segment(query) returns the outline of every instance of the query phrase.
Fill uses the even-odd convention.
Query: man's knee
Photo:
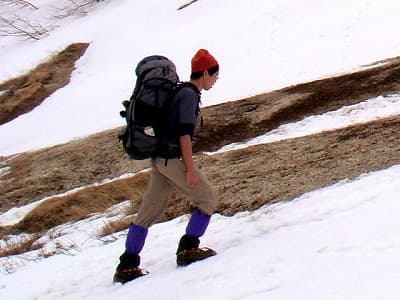
[[[199,203],[194,203],[200,210],[206,214],[211,215],[216,211],[218,204],[218,196],[216,188],[212,186],[210,186],[201,196],[201,200],[197,201],[195,201]]]

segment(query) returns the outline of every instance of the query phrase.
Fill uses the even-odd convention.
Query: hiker
[[[175,95],[169,110],[168,133],[169,138],[180,146],[180,155],[172,158],[155,157],[151,159],[152,168],[149,183],[143,197],[142,203],[134,222],[130,225],[125,245],[125,251],[120,257],[120,262],[116,269],[113,282],[125,283],[148,273],[139,267],[140,263],[140,254],[145,242],[149,227],[156,222],[167,206],[169,196],[173,188],[177,188],[188,197],[194,209],[189,220],[185,233],[180,239],[176,253],[178,266],[185,266],[191,263],[216,254],[214,250],[205,247],[199,248],[200,238],[206,232],[211,216],[217,207],[217,195],[216,190],[201,171],[196,168],[192,156],[192,141],[198,117],[201,91],[211,89],[218,78],[219,65],[216,59],[205,49],[200,49],[191,60],[191,72],[190,81],[184,83]]]

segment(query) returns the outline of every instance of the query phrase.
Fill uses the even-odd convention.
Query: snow
[[[398,283],[400,279],[399,234],[400,222],[397,216],[400,204],[396,196],[400,186],[400,165],[307,193],[292,201],[266,206],[252,212],[241,212],[232,217],[214,215],[202,244],[215,248],[219,255],[186,268],[177,268],[175,262],[176,245],[187,224],[187,215],[153,226],[150,230],[142,256],[142,266],[150,271],[150,275],[123,286],[111,284],[112,275],[124,246],[126,231],[103,238],[96,237],[102,225],[120,217],[127,201],[111,209],[105,215],[94,215],[82,221],[57,227],[40,241],[46,245],[43,249],[17,256],[1,258],[0,281],[0,299],[118,299],[125,297],[152,299],[399,299]],[[209,105],[237,99],[294,84],[359,69],[370,63],[399,55],[400,40],[393,38],[400,23],[400,4],[397,0],[279,1],[223,1],[200,0],[181,11],[175,11],[184,1],[160,1],[105,0],[86,16],[57,20],[59,27],[53,30],[47,38],[35,42],[0,39],[0,82],[29,70],[52,54],[73,42],[92,42],[87,51],[78,62],[70,83],[55,93],[34,110],[0,127],[0,155],[10,155],[64,142],[123,124],[119,115],[120,101],[130,95],[134,81],[133,72],[136,63],[145,55],[157,53],[169,56],[176,64],[182,79],[187,79],[190,58],[199,47],[207,48],[219,60],[221,67],[220,79],[213,89],[203,94],[203,104]],[[388,116],[400,114],[400,95],[373,98],[361,103],[285,125],[240,145],[229,145],[221,151],[329,130]],[[13,209],[0,215],[0,224],[14,224],[38,203],[27,206]],[[67,1],[31,1],[39,7],[36,18],[45,21],[55,2],[61,4]],[[43,260],[46,253],[58,254]],[[0,249],[7,242],[1,240]]]
[[[82,234],[90,235],[90,230],[95,223],[85,221],[70,227],[68,235],[63,237],[65,243],[70,243],[73,238],[78,247],[73,255],[57,255],[28,265],[11,274],[1,276],[0,296],[12,295],[12,299],[117,299],[126,295],[148,299],[369,299],[396,299],[400,296],[397,287],[400,278],[398,250],[400,246],[398,235],[399,222],[397,212],[400,208],[397,192],[400,187],[400,165],[389,169],[365,175],[353,181],[343,181],[332,186],[308,193],[290,202],[270,205],[253,212],[242,212],[232,217],[214,216],[202,243],[213,246],[220,254],[203,262],[184,268],[177,268],[175,264],[175,246],[187,223],[188,216],[182,216],[171,221],[155,225],[151,229],[142,254],[142,266],[150,271],[150,275],[123,286],[113,286],[111,282],[112,274],[124,243],[125,232],[113,243],[102,245],[98,239],[87,240]]]

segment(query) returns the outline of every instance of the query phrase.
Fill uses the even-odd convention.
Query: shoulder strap
[[[175,93],[175,96],[182,88],[186,87],[190,88],[195,92],[198,97],[198,104],[196,110],[197,113],[200,117],[200,126],[202,127],[204,126],[204,122],[202,114],[200,108],[201,100],[201,96],[200,92],[196,86],[189,82],[178,82]]]
[[[185,87],[189,87],[190,88],[194,91],[195,91],[196,94],[200,96],[200,92],[197,87],[193,84],[189,82],[178,82],[177,87],[177,91],[178,91],[183,88]]]

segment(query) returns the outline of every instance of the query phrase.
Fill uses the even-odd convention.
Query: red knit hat
[[[194,56],[191,61],[191,69],[192,73],[205,71],[213,67],[218,65],[218,63],[214,57],[206,50],[205,49],[201,49],[197,51],[197,52]]]

